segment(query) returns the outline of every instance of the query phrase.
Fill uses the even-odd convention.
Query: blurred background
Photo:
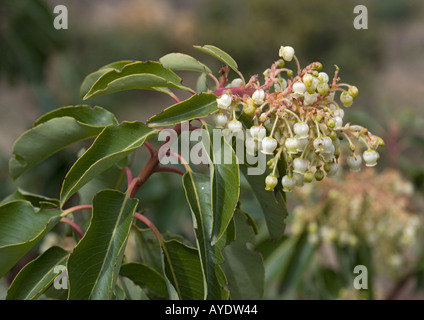
[[[222,65],[194,50],[193,45],[212,44],[229,53],[238,63],[245,77],[263,72],[277,58],[280,45],[292,45],[303,67],[314,60],[322,62],[327,73],[333,75],[335,63],[340,67],[342,81],[358,86],[360,94],[353,107],[346,112],[345,120],[365,126],[384,139],[387,145],[380,150],[381,158],[376,170],[367,169],[358,174],[345,173],[342,177],[316,186],[311,185],[288,197],[289,213],[286,239],[269,244],[265,230],[260,232],[256,249],[262,252],[267,268],[265,299],[293,298],[306,299],[382,299],[423,298],[420,289],[424,288],[422,223],[424,183],[424,112],[422,95],[424,79],[424,4],[417,0],[316,1],[260,0],[82,0],[76,1],[52,0],[0,0],[0,199],[19,188],[57,198],[63,177],[76,158],[78,148],[70,147],[47,160],[17,181],[12,181],[8,172],[8,160],[11,156],[13,143],[42,114],[61,106],[82,104],[99,105],[115,113],[119,120],[145,120],[174,102],[169,98],[154,92],[132,91],[81,101],[78,88],[86,75],[111,62],[119,60],[156,60],[170,52],[183,52],[200,59],[217,72]],[[144,207],[153,214],[157,227],[190,236],[189,211],[179,177],[159,173],[153,177],[140,196]],[[355,275],[352,270],[359,264],[367,265],[371,277],[368,290],[355,290],[352,285]],[[242,205],[263,227],[261,210],[256,200],[251,198],[246,184],[242,183]],[[68,9],[69,30],[55,30],[53,26],[53,7],[64,4]],[[368,30],[355,30],[353,8],[360,3],[368,8]],[[192,85],[197,80],[189,74],[182,74],[185,84]],[[145,150],[136,155],[141,165]]]

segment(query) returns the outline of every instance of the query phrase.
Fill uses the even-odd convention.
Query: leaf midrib
[[[103,272],[110,248],[113,242],[113,240],[118,228],[116,227],[118,226],[124,211],[124,209],[129,198],[129,197],[130,196],[126,195],[122,204],[120,210],[118,217],[116,220],[112,234],[110,238],[106,252],[105,258],[103,260],[102,265],[94,282],[95,283],[97,283],[99,279]],[[91,297],[96,286],[94,285],[93,285],[89,295],[89,297]],[[119,249],[118,251],[119,253],[123,246],[123,244],[122,244]],[[110,288],[112,287],[112,283],[110,283]],[[111,280],[112,282],[113,280],[113,276]]]

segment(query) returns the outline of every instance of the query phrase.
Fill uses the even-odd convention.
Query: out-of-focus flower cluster
[[[311,187],[299,189],[296,194],[300,199],[300,204],[294,210],[290,233],[297,234],[307,230],[309,241],[314,244],[325,243],[352,246],[356,246],[360,243],[365,244],[372,248],[375,260],[380,266],[394,270],[405,263],[414,246],[418,244],[418,230],[422,223],[422,219],[412,208],[413,185],[403,179],[397,171],[389,170],[377,174],[375,170],[370,169],[357,174],[347,173],[343,180],[337,179],[328,179],[318,188]]]
[[[358,93],[357,87],[341,82],[338,76],[339,70],[337,66],[333,77],[322,71],[322,64],[318,62],[312,63],[302,69],[292,47],[282,46],[279,52],[280,59],[272,64],[263,74],[265,82],[261,84],[257,75],[251,77],[247,83],[241,79],[235,79],[226,87],[216,91],[218,96],[217,101],[220,111],[214,116],[216,126],[232,132],[238,132],[246,129],[238,118],[239,110],[252,117],[254,125],[246,131],[245,145],[247,154],[255,155],[258,151],[271,156],[267,164],[272,171],[265,179],[267,190],[273,190],[281,179],[283,191],[290,192],[297,186],[302,186],[315,180],[320,181],[326,177],[333,177],[339,169],[340,141],[347,140],[350,153],[345,160],[351,171],[359,171],[362,161],[369,167],[375,166],[379,157],[376,149],[384,144],[382,139],[372,134],[366,128],[344,122],[344,107],[350,107]],[[280,173],[276,170],[278,161],[286,161],[287,172]],[[285,62],[296,61],[297,74],[285,67]]]

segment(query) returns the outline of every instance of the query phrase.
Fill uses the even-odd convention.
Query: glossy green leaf
[[[209,93],[202,93],[199,95],[194,95],[188,99],[179,103],[173,105],[169,107],[160,113],[150,118],[148,121],[149,126],[155,127],[156,126],[165,126],[182,122],[198,118],[202,118],[207,116],[217,111],[218,109],[217,103],[216,101],[217,97],[213,94]]]
[[[224,237],[214,245],[212,245],[213,211],[211,194],[212,190],[211,178],[207,175],[197,173],[189,171],[183,177],[183,184],[186,194],[187,200],[190,206],[193,216],[193,220],[196,237],[197,246],[199,250],[203,274],[205,281],[205,299],[226,300],[229,296],[229,292],[224,288],[226,281],[220,266],[224,260],[220,252],[226,243]]]
[[[89,181],[109,168],[133,152],[138,148],[143,145],[147,138],[151,135],[157,133],[142,123],[137,122],[125,122],[118,126],[112,126],[106,127],[93,143],[91,147],[77,160],[67,174],[63,183],[61,193],[61,203],[62,205],[76,192]]]
[[[225,262],[221,265],[227,279],[231,299],[236,300],[257,300],[263,298],[264,290],[265,270],[263,261],[261,255],[248,248],[255,243],[255,234],[254,229],[249,224],[249,220],[238,209],[234,214],[236,240],[222,250],[222,254]]]
[[[205,150],[211,162],[209,175],[200,174],[189,171],[183,177],[183,184],[192,213],[195,227],[196,239],[202,263],[202,267],[206,281],[206,298],[211,299],[228,299],[229,292],[224,288],[226,280],[220,265],[223,261],[221,251],[233,238],[233,232],[229,232],[229,227],[238,201],[239,191],[239,178],[238,163],[234,152],[221,135],[218,140],[218,145],[213,145],[214,140],[210,135],[214,133],[205,125],[202,134],[202,141]]]
[[[125,294],[127,300],[138,300],[136,301],[145,300],[150,300],[149,298],[142,288],[137,285],[131,280],[125,277],[120,276],[122,277],[119,277],[119,283],[123,290],[124,290]]]
[[[179,70],[190,71],[203,72],[212,73],[212,71],[205,65],[194,58],[186,54],[178,53],[171,53],[166,55],[159,59],[159,60],[165,68],[173,70]]]
[[[115,284],[121,265],[126,243],[130,230],[138,200],[134,199],[130,199],[127,195],[115,190],[105,190],[98,193],[93,200],[93,212],[91,222],[87,232],[77,245],[68,260],[67,264],[69,281],[69,290],[68,299],[86,300],[87,299],[110,299],[114,290]]]
[[[85,105],[78,105],[76,106],[68,106],[57,109],[45,114],[35,121],[33,127],[39,126],[39,125],[49,121],[56,118],[67,117],[71,117],[80,122],[84,124],[96,127],[103,127],[114,124],[119,124],[114,114],[103,108],[96,106],[92,107]]]
[[[273,192],[265,190],[265,175],[251,175],[247,174],[247,169],[246,165],[240,165],[240,169],[243,174],[250,185],[252,190],[260,204],[262,209],[271,239],[274,240],[283,236],[285,228],[285,220],[288,214],[286,203],[281,192]]]
[[[238,201],[240,189],[239,164],[234,151],[221,134],[221,130],[213,130],[206,125],[202,125],[203,130],[202,141],[211,161],[210,172],[212,187],[211,199],[212,204],[213,216],[212,244],[216,243],[224,233],[231,220]],[[214,136],[215,133],[219,135],[217,140]]]
[[[17,200],[24,200],[28,201],[35,207],[41,207],[42,205],[46,205],[50,204],[53,207],[59,207],[60,203],[58,199],[55,199],[27,192],[21,188],[17,188],[17,190],[12,194],[3,199],[0,203],[0,205],[2,205],[8,202],[9,202]]]
[[[156,237],[153,232],[149,229],[142,229],[138,227],[134,227],[133,229],[136,234],[138,242],[137,243],[141,260],[141,262],[147,265],[159,273],[163,273],[162,262],[162,257],[161,248],[159,243]]]
[[[203,46],[194,46],[194,48],[219,60],[227,65],[243,78],[241,74],[238,69],[238,66],[235,60],[227,53],[221,49],[211,45],[205,45]]]
[[[91,108],[87,106],[76,106],[74,107],[65,107],[54,111],[45,115],[36,121],[36,126],[22,134],[16,141],[13,147],[14,158],[10,159],[9,165],[11,176],[15,179],[32,167],[70,144],[98,135],[103,129],[106,126],[117,123],[116,118],[108,111],[99,107]]]
[[[50,286],[61,271],[54,269],[58,266],[65,266],[70,252],[68,252],[59,247],[52,247],[37,258],[26,265],[18,274],[13,281],[8,291],[6,298],[8,300],[31,300],[35,299],[45,291]]]
[[[167,277],[178,293],[179,293],[180,299],[185,300],[202,300],[204,297],[204,280],[198,251],[194,248],[189,247],[175,240],[165,241],[165,246],[169,256],[169,260],[165,258],[165,270]]]
[[[6,273],[46,234],[59,222],[61,210],[53,209],[48,209],[44,208],[40,209],[33,207],[30,202],[22,200],[16,200],[5,204],[0,207],[0,278]]]
[[[167,299],[169,298],[167,286],[165,278],[159,273],[155,270],[145,264],[132,262],[134,263],[128,263],[121,266],[120,275],[128,278],[146,291],[151,299]]]
[[[135,62],[130,60],[127,60],[123,61],[118,61],[104,66],[97,71],[92,73],[87,76],[86,77],[83,81],[80,88],[80,97],[82,98],[91,90],[92,86],[96,83],[98,79],[106,73],[113,70],[119,71],[120,70],[126,65],[130,63],[131,63]]]
[[[120,70],[112,69],[101,75],[86,94],[83,98],[85,100],[93,97],[117,92],[126,90],[139,89],[149,89],[151,90],[156,87],[176,88],[182,90],[191,91],[191,89],[182,85],[181,84],[181,79],[175,73],[168,69],[166,69],[158,62],[149,61],[147,62],[136,62],[127,64]]]
[[[207,77],[206,73],[202,73],[198,78],[196,82],[196,92],[199,94],[203,93],[201,92],[206,92],[208,88],[207,85]]]

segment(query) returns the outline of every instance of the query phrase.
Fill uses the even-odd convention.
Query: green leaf
[[[159,243],[156,237],[153,232],[149,229],[142,229],[138,227],[134,227],[133,229],[136,234],[138,241],[137,241],[141,262],[147,265],[159,273],[163,273],[162,263],[161,248]]]
[[[220,252],[225,244],[223,236],[217,244],[213,245],[212,244],[213,213],[211,196],[212,192],[211,177],[190,171],[183,176],[183,184],[188,202],[192,211],[197,245],[199,252],[203,273],[205,280],[205,298],[216,300],[224,300],[229,297],[229,293],[224,287],[226,281],[220,266],[223,260]]]
[[[144,264],[140,263],[128,263],[121,266],[120,275],[128,278],[146,291],[151,299],[168,299],[169,297],[168,293],[167,286],[165,279],[162,275],[155,270]]]
[[[106,126],[117,123],[116,118],[108,111],[99,107],[91,108],[87,106],[76,106],[74,107],[65,107],[54,111],[45,115],[36,121],[36,126],[22,134],[16,141],[13,147],[14,158],[10,159],[9,166],[11,175],[14,179],[18,178],[21,174],[60,150],[73,143],[98,135],[103,129]]]
[[[136,62],[127,64],[120,70],[112,69],[101,75],[86,94],[83,98],[83,100],[97,96],[113,93],[126,90],[139,89],[148,89],[152,90],[156,87],[177,88],[182,90],[191,91],[191,89],[182,85],[181,84],[181,79],[172,71],[164,68],[160,63],[151,61],[145,62]]]
[[[223,51],[223,50],[211,45],[206,45],[202,46],[194,46],[194,48],[219,60],[227,65],[243,78],[242,74],[239,72],[237,63],[236,62],[229,54]]]
[[[196,92],[199,94],[203,93],[201,92],[206,92],[208,87],[207,86],[207,77],[206,73],[202,73],[198,78],[196,84]]]
[[[39,195],[38,195],[24,191],[23,189],[17,188],[17,190],[12,194],[3,199],[0,203],[0,205],[2,205],[8,202],[14,201],[17,200],[24,200],[28,201],[35,207],[41,207],[42,205],[46,205],[50,204],[53,207],[58,207],[60,206],[60,202],[58,199],[54,199]]]
[[[124,122],[118,126],[112,126],[106,127],[96,139],[91,146],[74,164],[67,174],[63,183],[61,193],[61,203],[62,205],[76,192],[89,181],[109,168],[133,152],[138,148],[143,145],[147,138],[151,135],[158,132],[149,128],[141,122]]]
[[[202,300],[204,297],[204,291],[203,274],[198,251],[194,248],[189,247],[175,240],[165,241],[165,246],[169,256],[169,260],[165,258],[165,270],[167,277],[179,294],[182,300]]]
[[[120,191],[124,191],[127,186],[127,181],[125,172],[116,165],[114,165],[91,180],[78,190],[78,195],[81,203],[91,203],[95,195],[100,191],[106,189],[115,189]]]
[[[107,299],[111,298],[119,272],[121,265],[126,243],[131,227],[138,200],[134,199],[129,199],[127,195],[115,190],[102,190],[93,200],[93,211],[91,223],[86,233],[77,245],[68,260],[67,264],[69,281],[69,290],[68,299],[86,300],[87,299]]]
[[[31,300],[35,299],[45,291],[53,282],[59,273],[55,269],[55,267],[60,265],[65,266],[70,252],[68,252],[59,247],[52,247],[45,252],[40,256],[26,265],[18,274],[13,281],[8,291],[6,298],[8,300]]]
[[[255,241],[255,236],[254,229],[249,225],[249,221],[243,213],[236,211],[234,215],[236,240],[222,250],[222,254],[225,262],[221,265],[227,279],[231,300],[257,300],[263,298],[264,290],[265,270],[263,261],[261,255],[248,248],[248,245],[253,245]]]
[[[80,88],[80,97],[82,98],[86,95],[101,76],[110,71],[113,70],[119,71],[120,70],[126,65],[135,62],[130,60],[126,60],[124,61],[118,61],[104,66],[97,71],[92,73],[87,76],[86,77],[83,81]]]
[[[209,175],[200,174],[189,171],[183,177],[183,184],[188,202],[192,211],[195,228],[196,239],[202,263],[202,267],[206,281],[207,299],[227,299],[229,293],[224,287],[227,282],[220,266],[223,261],[221,250],[232,240],[233,234],[228,231],[239,196],[239,172],[237,159],[233,150],[221,135],[217,145],[213,145],[214,139],[210,135],[214,133],[205,125],[202,131],[202,142],[210,161],[210,170]]]
[[[203,72],[212,73],[212,71],[205,65],[194,58],[186,54],[178,53],[171,53],[166,55],[159,59],[159,60],[165,68],[173,70],[181,70],[188,71]]]
[[[59,222],[61,211],[43,208],[42,209],[34,208],[29,201],[17,200],[5,204],[0,207],[0,278],[4,275],[46,234]]]
[[[252,190],[259,202],[263,212],[270,236],[272,240],[278,239],[283,236],[285,228],[285,220],[288,214],[286,203],[281,192],[273,192],[265,190],[265,175],[248,175],[246,165],[240,165],[240,169],[243,174],[250,185]]]
[[[99,127],[105,127],[114,124],[118,124],[116,117],[112,113],[105,109],[97,106],[93,108],[89,106],[85,105],[79,105],[77,106],[70,106],[64,107],[57,109],[45,114],[35,121],[33,126],[35,127],[48,121],[56,118],[67,117],[71,117],[80,122],[90,126]]]
[[[120,276],[119,281],[120,286],[123,288],[127,300],[150,300],[149,298],[141,287],[137,286],[133,281],[125,277]]]
[[[213,94],[209,93],[202,93],[199,95],[194,95],[186,100],[171,106],[166,109],[157,115],[151,117],[148,121],[149,126],[155,127],[156,126],[165,126],[182,122],[198,118],[202,118],[207,116],[217,111],[218,109],[217,103],[216,101],[217,97]]]
[[[212,238],[212,244],[216,243],[224,233],[230,222],[233,216],[234,211],[237,205],[240,191],[240,183],[238,159],[232,147],[227,142],[222,134],[221,130],[214,130],[208,127],[208,125],[203,125],[202,141],[211,161],[210,170],[210,174],[212,186],[212,191],[211,195],[212,199],[213,221]],[[221,139],[215,139],[214,134],[218,134]]]

